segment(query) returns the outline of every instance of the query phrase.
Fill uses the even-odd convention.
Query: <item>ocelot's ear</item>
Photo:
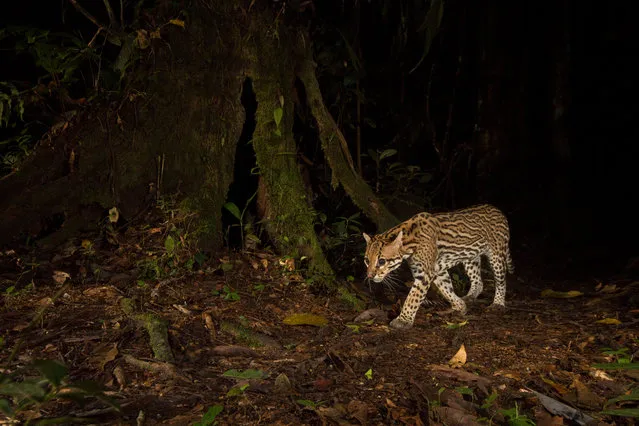
[[[364,233],[363,232],[363,236],[366,241],[367,245],[370,244],[371,238],[368,234]]]
[[[391,245],[396,246],[399,248],[403,247],[402,246],[403,231],[400,230],[397,236]]]

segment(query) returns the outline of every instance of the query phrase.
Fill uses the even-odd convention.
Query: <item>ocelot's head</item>
[[[363,235],[367,245],[364,262],[367,267],[367,278],[371,279],[375,282],[382,282],[389,273],[396,269],[401,265],[403,259],[402,240],[403,234],[401,230],[396,236],[391,236],[390,239],[384,239],[384,234],[376,235],[372,237],[364,233]]]

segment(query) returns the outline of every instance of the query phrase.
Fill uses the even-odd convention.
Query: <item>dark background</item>
[[[414,1],[314,1],[314,9],[290,2],[286,13],[293,20],[308,27],[317,52],[318,74],[326,102],[355,152],[353,79],[359,79],[360,90],[366,100],[362,105],[362,153],[370,149],[396,149],[395,161],[417,166],[434,176],[428,183],[414,185],[415,202],[432,211],[459,208],[479,202],[490,202],[503,209],[511,221],[513,250],[516,264],[530,267],[551,266],[556,273],[588,276],[619,271],[637,251],[636,197],[637,128],[632,119],[636,114],[637,50],[629,2],[592,3],[561,0],[552,4],[532,1],[502,2],[453,0],[446,2],[442,27],[423,62],[410,74],[424,53],[424,31],[419,31],[429,3]],[[88,41],[96,28],[65,2],[20,1],[3,4],[0,25],[24,25],[76,34]],[[43,73],[27,54],[16,55],[9,40],[0,41],[0,81],[11,81],[21,88],[31,87]],[[304,122],[304,110],[300,108],[296,130],[302,152],[318,167],[309,170],[313,184],[322,186],[323,167],[312,123]],[[488,150],[496,159],[488,169],[483,165],[479,127],[490,127],[499,132],[499,150]],[[332,196],[344,200],[343,194],[331,194],[316,199],[316,208],[327,211],[337,205],[342,210],[327,212],[335,217],[356,211],[347,202],[333,203]],[[564,64],[561,90],[566,104],[560,123],[553,121],[557,63]],[[440,141],[448,131],[448,153],[458,152],[455,162],[442,164],[431,142],[434,128]],[[27,111],[42,124],[42,133],[59,112],[54,109]],[[249,198],[242,180],[246,173],[240,173],[230,198]],[[567,155],[557,155],[553,141],[558,134],[569,142]],[[375,173],[373,161],[363,157],[363,174],[373,185]],[[80,2],[104,21],[101,2]],[[86,83],[81,80],[69,89],[72,97],[82,97]],[[402,220],[413,212],[391,202],[390,206]],[[478,99],[486,103],[488,93],[494,96],[491,110],[478,110]],[[362,68],[354,71],[348,45],[355,49]],[[10,136],[17,129],[0,129],[0,140]],[[454,106],[451,123],[447,126],[450,105]],[[250,94],[244,97],[250,109]]]

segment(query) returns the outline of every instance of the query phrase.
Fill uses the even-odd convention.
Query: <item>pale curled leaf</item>
[[[116,223],[119,219],[119,210],[116,208],[118,207],[112,207],[109,211],[109,222],[114,223]]]
[[[453,368],[458,368],[462,366],[466,363],[467,359],[467,355],[464,344],[462,344],[457,352],[448,362],[449,366]]]
[[[53,274],[53,280],[58,284],[63,284],[67,281],[66,280],[71,278],[71,277],[67,272],[61,271],[54,271]]]

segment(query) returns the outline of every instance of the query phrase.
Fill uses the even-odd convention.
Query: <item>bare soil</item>
[[[183,268],[162,279],[142,281],[139,261],[150,254],[138,234],[129,234],[128,240],[89,251],[81,249],[81,239],[50,251],[29,252],[4,251],[0,259],[2,306],[0,313],[0,364],[4,373],[12,373],[38,359],[56,359],[69,368],[68,381],[92,380],[122,407],[119,413],[97,398],[82,407],[58,398],[21,412],[20,419],[39,419],[66,416],[82,417],[94,424],[188,425],[201,420],[211,406],[223,406],[216,424],[243,425],[302,425],[543,424],[634,424],[634,418],[601,413],[605,409],[636,407],[636,401],[606,404],[608,400],[630,392],[637,384],[638,370],[603,370],[592,365],[629,361],[639,350],[638,330],[639,312],[632,305],[639,283],[621,275],[604,281],[557,282],[540,277],[540,271],[526,270],[526,259],[515,259],[519,272],[509,278],[508,307],[504,312],[487,310],[493,287],[486,283],[482,299],[471,305],[465,319],[439,314],[445,306],[434,292],[429,297],[439,302],[420,308],[414,328],[402,332],[388,328],[388,321],[397,315],[404,291],[391,306],[377,306],[356,283],[350,291],[365,301],[359,308],[340,293],[319,291],[304,280],[293,262],[265,252],[226,253],[209,259],[200,270],[186,273]],[[169,364],[155,360],[146,330],[121,309],[123,298],[131,299],[138,312],[154,314],[168,324],[168,341],[175,360]],[[283,320],[300,312],[324,317],[325,325],[291,325]],[[543,290],[579,291],[583,294],[569,298],[541,297]],[[258,378],[228,378],[229,370],[257,370]],[[466,355],[456,366],[448,363],[463,345]],[[567,406],[575,410],[566,415],[548,412]],[[38,310],[44,310],[41,318],[31,323]],[[370,315],[355,321],[365,308]],[[19,340],[23,345],[9,358]],[[550,398],[542,399],[530,389]]]

